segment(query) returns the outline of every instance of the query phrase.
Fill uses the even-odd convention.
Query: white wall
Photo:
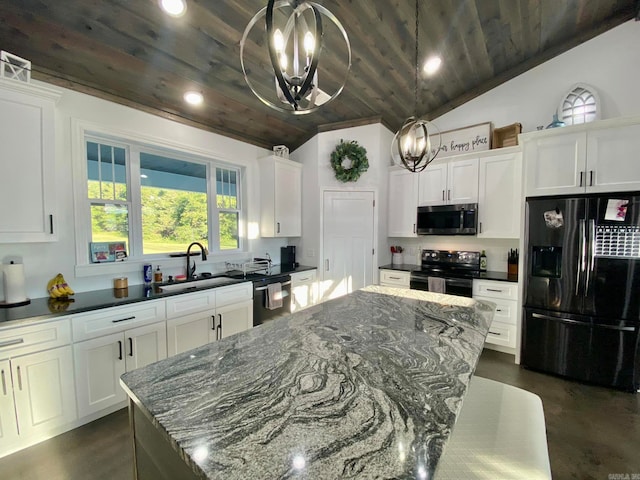
[[[457,108],[433,120],[441,131],[449,130],[486,122],[491,120],[496,128],[520,122],[524,132],[536,130],[537,126],[548,126],[561,100],[575,83],[587,83],[594,87],[600,96],[602,119],[640,114],[640,96],[638,92],[638,80],[640,76],[640,22],[631,20],[588,41],[534,68]]]
[[[106,269],[92,272],[90,277],[86,272],[78,272],[81,276],[76,276],[76,243],[74,223],[73,163],[71,125],[72,119],[77,119],[136,136],[157,140],[166,144],[191,148],[205,152],[212,158],[246,166],[247,177],[248,222],[259,222],[259,178],[257,174],[257,159],[272,152],[233,139],[181,124],[127,107],[73,91],[54,87],[62,92],[56,111],[56,156],[57,224],[59,235],[58,242],[31,244],[0,244],[0,261],[7,264],[9,259],[20,259],[24,263],[28,297],[35,298],[46,296],[46,282],[60,271],[77,292],[113,287],[112,279],[118,276],[128,276],[130,284],[142,283],[142,265],[131,261],[116,265],[105,265]],[[249,251],[260,257],[269,252],[275,261],[279,261],[280,247],[287,244],[286,239],[258,239],[247,241]],[[248,253],[240,255],[211,255],[204,266],[198,259],[198,271],[220,271],[224,269],[224,260],[231,259],[236,261],[249,257]],[[184,273],[183,258],[148,262],[161,265],[165,275]],[[8,166],[2,166],[3,173],[8,171]],[[0,298],[4,295],[0,284]]]

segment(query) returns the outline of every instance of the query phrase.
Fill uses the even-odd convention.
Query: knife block
[[[508,263],[508,274],[511,275],[518,275],[518,263]]]

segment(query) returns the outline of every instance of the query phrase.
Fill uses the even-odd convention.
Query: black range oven
[[[421,270],[411,272],[410,283],[410,288],[413,289],[468,297],[472,297],[473,285],[473,278],[479,277],[480,269],[480,252],[457,251],[423,250],[421,256]]]

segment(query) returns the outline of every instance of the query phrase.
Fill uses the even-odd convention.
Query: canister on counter
[[[119,278],[114,278],[113,283],[114,281],[114,289],[123,289],[128,287],[128,278],[126,277],[117,277]]]
[[[150,264],[145,264],[143,268],[144,278],[144,283],[147,284],[151,283],[153,274],[152,265]]]

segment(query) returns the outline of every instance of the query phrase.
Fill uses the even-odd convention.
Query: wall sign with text
[[[441,158],[468,153],[489,150],[491,146],[490,143],[492,127],[492,122],[479,124],[459,129],[447,131],[441,133],[441,148],[436,158]]]

